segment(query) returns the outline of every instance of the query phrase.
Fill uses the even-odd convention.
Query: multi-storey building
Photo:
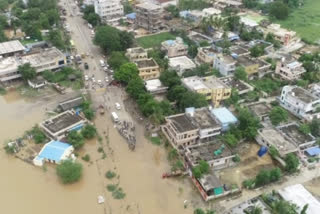
[[[136,5],[136,25],[139,27],[141,27],[149,31],[150,32],[157,32],[161,26],[161,7],[157,5],[147,2],[144,3]]]
[[[124,13],[123,5],[122,5],[120,0],[97,0],[94,2],[95,12],[95,13],[99,15],[102,20],[103,21],[109,24],[116,24],[123,15]]]
[[[182,80],[182,84],[191,91],[193,91],[197,93],[202,94],[206,97],[206,99],[211,101],[214,106],[217,107],[220,105],[221,101],[228,99],[231,95],[231,87],[227,86],[224,82],[213,76],[204,77],[202,78],[197,76],[193,76],[191,77],[183,78]]]
[[[12,40],[14,41],[9,41],[1,43],[0,44],[0,57],[5,57],[17,55],[22,55],[25,50],[25,47],[17,40]]]
[[[165,51],[166,51],[168,57],[175,57],[187,55],[188,51],[188,45],[187,45],[183,42],[182,38],[178,37],[177,36],[176,40],[168,40],[161,43],[161,49]]]
[[[292,81],[300,79],[301,75],[306,72],[306,71],[302,65],[302,64],[303,63],[299,62],[293,58],[282,58],[281,61],[278,62],[276,68],[275,73],[280,75],[281,78],[285,80]]]
[[[156,79],[160,77],[160,68],[159,66],[154,59],[150,58],[151,59],[147,59],[136,61],[136,62],[139,72],[139,76],[144,80]]]
[[[307,121],[310,121],[315,118],[320,118],[320,114],[319,110],[320,106],[320,98],[314,95],[310,92],[300,87],[287,85],[283,87],[279,102],[280,102],[280,105],[298,117],[303,119]]]
[[[54,48],[45,49],[35,52],[30,53],[15,57],[9,57],[0,59],[0,82],[4,82],[17,79],[21,77],[21,75],[18,71],[18,67],[23,64],[30,63],[31,67],[35,68],[38,73],[42,72],[46,70],[55,70],[60,68],[66,65],[66,57],[59,49],[52,47]]]
[[[235,72],[236,64],[236,60],[232,57],[228,55],[216,54],[218,55],[214,55],[213,66],[214,68],[218,69],[221,75],[226,76],[233,74],[234,70]]]
[[[147,51],[141,47],[137,47],[135,48],[131,48],[127,49],[125,56],[131,61],[134,62],[141,60],[146,60],[148,57]]]

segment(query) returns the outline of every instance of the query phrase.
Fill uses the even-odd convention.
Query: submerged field
[[[307,41],[320,43],[320,1],[318,0],[305,0],[305,4],[300,8],[296,9],[290,13],[289,17],[285,20],[283,21],[278,21],[278,22],[282,27],[290,29],[297,32],[298,35],[302,38]]]

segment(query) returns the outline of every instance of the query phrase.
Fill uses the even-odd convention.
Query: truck
[[[119,118],[117,114],[114,112],[111,113],[113,121],[115,122],[119,122]]]

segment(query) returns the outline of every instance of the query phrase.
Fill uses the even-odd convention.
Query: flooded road
[[[3,149],[2,143],[9,139],[14,139],[20,136],[34,125],[46,118],[45,110],[50,102],[53,106],[52,100],[40,101],[29,101],[22,98],[14,91],[5,96],[0,96],[0,140],[1,144],[0,159],[0,168],[2,172],[0,179],[0,189],[1,213],[12,214],[41,214],[72,213],[83,214],[92,213],[96,214],[113,213],[119,214],[126,213],[144,214],[183,213],[190,214],[194,212],[190,204],[185,210],[183,200],[200,200],[199,195],[193,190],[188,177],[180,180],[170,179],[163,180],[160,175],[170,169],[166,159],[166,153],[163,147],[155,146],[144,139],[142,126],[137,128],[137,145],[135,153],[130,151],[126,143],[118,133],[107,114],[103,117],[98,116],[96,124],[103,138],[101,146],[97,141],[89,142],[79,154],[90,154],[91,163],[87,163],[78,158],[84,167],[83,177],[80,182],[73,185],[62,185],[55,174],[55,166],[48,166],[46,170],[31,165],[7,155]],[[118,184],[126,195],[123,200],[115,200],[106,189],[107,184]],[[105,173],[109,170],[114,171],[119,176],[111,181],[105,178]],[[105,195],[106,201],[104,205],[97,205],[97,195]],[[101,154],[97,151],[98,147],[103,147],[107,155],[106,159],[101,159]],[[108,136],[108,141],[105,136]]]

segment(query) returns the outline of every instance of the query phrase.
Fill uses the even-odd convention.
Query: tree
[[[282,173],[280,168],[276,167],[270,170],[270,182],[274,182],[279,180],[282,176]]]
[[[68,184],[73,183],[79,180],[81,180],[80,179],[82,175],[82,166],[80,163],[76,163],[71,160],[64,160],[66,161],[62,161],[61,164],[58,165],[56,169],[57,174],[60,178],[63,183]]]
[[[30,63],[25,63],[27,64],[20,65],[18,68],[18,73],[20,73],[22,77],[23,81],[24,79],[25,81],[34,79],[36,76],[36,70],[32,67],[31,67]]]
[[[142,94],[145,93],[145,89],[144,84],[140,77],[136,77],[132,79],[131,79],[128,84],[126,90],[134,99],[137,99],[141,93]]]
[[[301,214],[307,214],[308,206],[310,205],[307,204],[306,203],[300,213]]]
[[[63,49],[65,48],[65,44],[62,37],[61,32],[58,30],[51,30],[50,29],[48,38],[51,43],[58,48]]]
[[[286,110],[279,106],[275,106],[275,108],[274,106],[269,114],[269,117],[273,125],[277,125],[281,122],[287,121],[288,117],[288,112]]]
[[[254,139],[257,134],[257,131],[260,125],[259,120],[259,119],[255,117],[251,114],[247,108],[240,108],[238,114],[239,125],[238,127],[241,132],[243,137],[249,139]]]
[[[320,120],[318,119],[313,119],[309,126],[310,126],[310,130],[312,135],[316,137],[320,137]]]
[[[70,131],[67,136],[67,142],[71,144],[76,149],[77,149],[81,148],[84,144],[84,140],[83,136],[76,131]]]
[[[153,49],[148,51],[148,56],[149,58],[153,58],[162,69],[168,69],[168,65],[169,61],[166,57],[166,55],[165,51],[163,51],[159,49]]]
[[[245,67],[237,67],[234,74],[234,77],[239,80],[247,81],[247,74],[244,68]]]
[[[82,128],[81,133],[82,136],[87,139],[91,139],[96,136],[97,132],[96,128],[93,125],[89,124]]]
[[[128,63],[121,65],[119,69],[115,72],[114,77],[115,79],[125,84],[128,84],[130,81],[131,80],[135,78],[139,78],[138,73],[139,75],[139,71],[136,65],[137,64],[131,63]]]
[[[191,107],[193,107],[198,108],[203,107],[208,105],[208,103],[205,96],[204,95],[189,91],[188,91],[184,93],[181,98],[177,103],[180,109],[183,110],[186,108]]]
[[[194,177],[198,179],[202,177],[203,175],[208,173],[210,169],[210,168],[209,164],[205,161],[204,160],[200,160],[198,165],[192,168],[192,173]]]
[[[299,164],[299,160],[297,156],[293,153],[289,153],[291,154],[286,155],[285,159],[286,167],[285,166],[286,171],[290,172],[288,173],[293,173],[297,171]]]
[[[299,128],[299,129],[302,133],[307,135],[308,134],[311,132],[310,128],[308,124],[301,124]]]
[[[259,172],[255,179],[255,184],[257,187],[266,185],[267,184],[270,182],[270,172],[267,170],[262,169],[260,172],[259,170]]]
[[[245,7],[251,9],[252,8],[256,8],[258,6],[259,2],[258,0],[243,0],[243,3]]]
[[[112,52],[109,59],[108,58],[108,63],[113,69],[118,70],[120,67],[122,65],[129,62],[129,60],[127,58],[123,53],[124,52],[115,51],[113,52]]]
[[[187,90],[186,88],[181,85],[177,85],[169,89],[168,94],[167,92],[167,96],[168,100],[172,101],[176,101],[181,100],[183,95]]]
[[[297,210],[297,206],[296,205],[284,200],[280,199],[272,203],[272,213],[275,214],[298,214]]]
[[[178,18],[179,16],[179,9],[174,5],[170,5],[164,9],[169,12],[170,12],[170,13],[173,17]]]
[[[270,15],[276,18],[277,19],[283,20],[287,18],[289,13],[289,9],[287,5],[280,1],[276,1],[272,3],[271,4],[270,11]]]
[[[264,47],[263,45],[256,45],[251,48],[250,49],[250,55],[253,57],[258,57],[264,55],[265,52]]]
[[[188,54],[191,58],[195,58],[197,55],[198,51],[198,47],[195,45],[189,45],[188,50]]]
[[[240,17],[235,15],[231,15],[233,16],[229,16],[227,19],[227,26],[230,31],[236,31],[240,25]]]
[[[170,90],[173,86],[180,85],[181,83],[181,82],[180,78],[175,71],[171,71],[165,70],[167,71],[161,72],[160,77],[161,78],[159,78],[163,85],[167,86]]]
[[[231,132],[227,132],[223,137],[223,140],[231,147],[235,147],[237,145],[238,141],[238,140]]]
[[[30,132],[28,133],[31,135],[32,135],[34,142],[37,144],[45,143],[47,139],[46,136],[38,126],[34,126]]]

